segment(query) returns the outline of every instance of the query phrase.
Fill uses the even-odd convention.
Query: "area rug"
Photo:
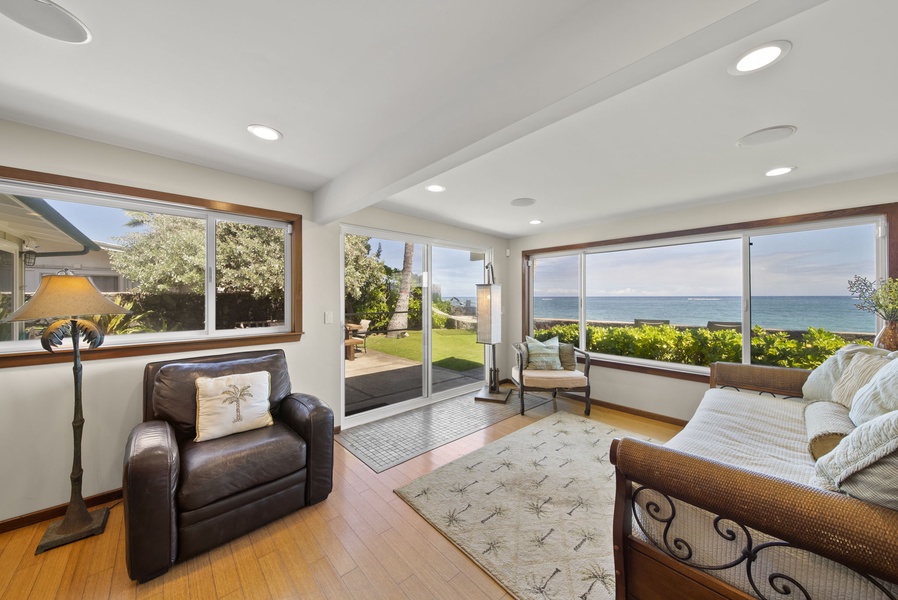
[[[506,403],[480,402],[474,400],[474,394],[463,395],[342,431],[334,437],[337,442],[377,473],[381,472],[433,449],[461,438],[520,413],[520,401],[514,392]],[[552,400],[551,398],[529,393],[524,395],[526,411]]]
[[[572,599],[591,600],[613,598],[615,585],[612,546],[612,521],[615,478],[608,454],[612,438],[628,436],[647,438],[580,416],[560,411],[446,465],[395,491],[399,496],[503,586],[512,595],[520,599]]]

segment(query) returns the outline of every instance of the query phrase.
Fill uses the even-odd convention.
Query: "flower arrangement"
[[[866,277],[856,276],[848,282],[848,289],[852,296],[859,301],[855,306],[861,310],[877,314],[886,321],[898,321],[898,279],[889,278],[883,279],[878,282],[870,281]]]

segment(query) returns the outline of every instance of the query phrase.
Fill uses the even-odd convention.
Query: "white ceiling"
[[[77,46],[45,38],[0,15],[0,117],[315,192],[314,220],[328,223],[369,204],[510,238],[598,220],[716,202],[898,170],[898,77],[898,38],[892,31],[898,19],[898,3],[893,0],[478,0],[322,0],[223,2],[58,0],[92,30],[93,41]],[[755,74],[733,78],[725,69],[743,50],[777,38],[791,40],[794,49],[782,62]],[[785,123],[799,127],[792,138],[763,148],[738,149],[734,141],[750,131]],[[265,123],[283,131],[284,139],[275,143],[253,139],[245,130],[250,123]],[[780,165],[797,165],[794,174],[766,179],[765,170]],[[425,192],[422,186],[436,180],[448,187],[442,195]],[[514,208],[509,202],[523,196],[538,200],[531,208]],[[537,230],[526,222],[534,217],[544,220]]]

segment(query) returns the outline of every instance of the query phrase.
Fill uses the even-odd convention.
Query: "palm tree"
[[[243,420],[240,409],[240,402],[253,397],[249,390],[251,386],[247,385],[239,388],[237,385],[231,384],[225,392],[224,391],[225,398],[222,402],[225,404],[230,404],[232,403],[236,405],[236,418],[231,422],[235,423]]]
[[[394,312],[390,319],[387,329],[387,337],[394,338],[402,336],[408,328],[408,314],[411,285],[411,280],[414,248],[414,244],[410,243],[405,243],[404,251],[403,266],[400,278],[400,283],[398,297]]]

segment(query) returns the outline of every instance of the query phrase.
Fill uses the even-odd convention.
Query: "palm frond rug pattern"
[[[596,600],[614,597],[614,574],[612,540],[612,520],[615,477],[608,455],[611,439],[635,434],[594,420],[560,411],[450,463],[394,491],[399,496],[486,571],[511,594],[520,599],[567,599]]]

